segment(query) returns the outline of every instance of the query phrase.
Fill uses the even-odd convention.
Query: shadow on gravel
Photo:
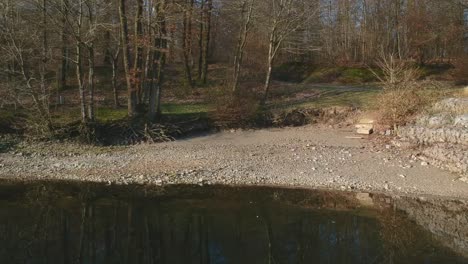
[[[5,153],[9,151],[15,147],[18,143],[18,141],[10,139],[3,139],[0,135],[0,153]]]

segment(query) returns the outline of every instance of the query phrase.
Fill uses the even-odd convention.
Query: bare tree
[[[248,35],[251,30],[252,24],[252,15],[253,13],[255,0],[242,0],[240,9],[241,13],[242,22],[241,27],[239,34],[238,41],[234,57],[234,66],[233,81],[232,88],[233,92],[237,91],[239,83],[239,79],[241,72],[241,67],[243,59],[244,53],[248,38]]]
[[[184,10],[183,11],[184,15],[183,16],[183,22],[182,45],[182,50],[184,62],[184,67],[186,82],[189,87],[193,87],[192,70],[192,33],[194,0],[186,0],[183,6]]]
[[[126,78],[126,82],[128,94],[127,102],[128,111],[128,115],[131,117],[135,116],[137,112],[137,92],[133,84],[132,79],[132,74],[130,70],[130,54],[129,37],[127,17],[126,8],[126,0],[119,0],[119,11],[120,25],[123,56],[123,64],[125,72]]]
[[[156,7],[156,16],[154,29],[155,29],[154,37],[155,36],[153,57],[152,76],[150,85],[148,118],[150,122],[152,122],[160,119],[162,111],[161,106],[162,87],[164,80],[164,70],[168,49],[168,41],[167,18],[167,0],[157,0]]]
[[[202,69],[201,76],[201,81],[205,84],[207,83],[208,73],[208,61],[211,39],[212,16],[213,12],[213,0],[206,0],[206,2],[203,9],[204,15],[204,23],[203,23],[205,27],[203,31],[202,40],[202,62],[201,71]]]
[[[269,0],[265,3],[266,5],[265,10],[270,14],[266,21],[268,29],[268,53],[266,66],[267,70],[264,85],[264,91],[262,101],[262,105],[267,101],[271,81],[272,69],[279,52],[285,41],[291,36],[307,22],[309,17],[312,17],[315,12],[315,4],[308,1],[292,0]]]
[[[44,128],[48,131],[53,128],[49,110],[50,83],[46,76],[47,70],[51,61],[48,42],[47,24],[47,3],[43,0],[34,3],[35,10],[39,12],[41,18],[40,23],[34,23],[26,18],[21,17],[21,6],[9,1],[2,1],[0,4],[1,20],[0,27],[0,36],[2,44],[2,54],[5,60],[12,65],[7,72],[11,81],[17,83],[13,88],[18,95],[24,95],[30,98],[35,111],[38,115],[39,124],[45,125]]]
[[[136,92],[136,103],[139,104],[141,103],[142,95],[143,95],[142,86],[143,81],[142,79],[143,57],[143,0],[136,0],[136,10],[134,24],[135,22],[134,29],[134,49],[135,51],[133,69],[133,82],[134,88],[133,88]]]

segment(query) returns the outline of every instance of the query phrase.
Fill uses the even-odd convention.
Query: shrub
[[[377,81],[377,78],[376,78],[371,70],[364,68],[348,68],[344,69],[339,79],[337,80],[341,83],[348,84],[354,84],[365,83],[375,81]]]
[[[335,80],[341,76],[341,72],[340,68],[323,68],[315,71],[308,77],[306,78],[305,83],[327,83],[335,81]]]
[[[431,81],[418,81],[420,75],[420,71],[409,63],[397,59],[392,54],[381,58],[377,63],[381,70],[381,75],[374,74],[381,80],[383,87],[383,92],[377,98],[376,102],[379,115],[379,123],[382,125],[391,126],[396,128],[399,126],[404,125],[413,120],[416,114],[417,114],[440,99],[444,92],[439,83]]]
[[[309,63],[299,62],[288,62],[280,65],[276,67],[273,71],[273,78],[280,81],[289,82],[295,82],[299,83],[304,81],[309,73],[314,70],[314,66]]]
[[[255,122],[259,112],[260,104],[255,92],[253,91],[244,91],[248,89],[242,86],[237,93],[232,93],[228,87],[229,86],[219,86],[221,87],[212,88],[210,92],[210,98],[212,98],[214,106],[214,111],[210,114],[216,125],[225,128],[248,126]]]
[[[376,102],[379,107],[379,124],[396,127],[404,125],[413,120],[414,116],[425,109],[428,106],[437,101],[440,96],[440,90],[434,87],[430,87],[430,84],[414,83],[407,86],[401,86],[397,89],[386,89],[378,96]]]
[[[468,55],[464,55],[459,58],[455,64],[456,70],[455,68],[454,74],[457,84],[464,85],[468,85]]]
[[[360,84],[369,82],[378,81],[378,80],[374,74],[374,72],[378,72],[378,70],[372,70],[367,68],[357,67],[335,67],[333,68],[321,68],[315,71],[306,78],[305,83],[327,83],[336,82],[344,84]]]

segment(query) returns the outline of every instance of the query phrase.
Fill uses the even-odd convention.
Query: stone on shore
[[[363,135],[371,135],[373,133],[373,129],[358,129],[357,132],[358,134]]]
[[[355,126],[357,129],[357,134],[364,135],[369,135],[373,133],[374,131],[374,126],[375,120],[374,120],[370,118],[362,118],[364,119],[360,119],[358,124]]]

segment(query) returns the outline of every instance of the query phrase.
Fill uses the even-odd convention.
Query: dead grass
[[[213,110],[210,114],[210,116],[214,121],[216,125],[224,128],[248,126],[254,122],[257,115],[258,115],[260,107],[260,102],[256,96],[255,91],[250,90],[246,92],[246,88],[240,89],[237,93],[233,93],[227,86],[221,86],[217,87],[213,87],[210,91],[210,99],[212,100]]]
[[[427,109],[444,95],[445,91],[440,83],[435,81],[419,81],[422,71],[412,63],[407,61],[401,60],[394,54],[382,54],[380,58],[375,62],[382,74],[374,73],[381,83],[384,91],[375,99],[375,108],[378,109],[378,117],[379,125],[392,127],[396,128],[412,121],[417,114]]]
[[[381,88],[374,86],[352,86],[330,85],[302,85],[284,86],[277,88],[281,91],[272,91],[272,96],[274,96],[269,106],[270,108],[281,109],[293,109],[316,108],[343,107],[350,107],[364,109],[372,107],[372,103],[381,91]]]
[[[378,114],[379,124],[395,127],[401,126],[413,121],[416,115],[424,111],[444,96],[443,90],[438,89],[431,85],[422,83],[414,83],[410,86],[404,86],[397,89],[392,89],[384,90],[376,99],[376,107],[378,110]]]

